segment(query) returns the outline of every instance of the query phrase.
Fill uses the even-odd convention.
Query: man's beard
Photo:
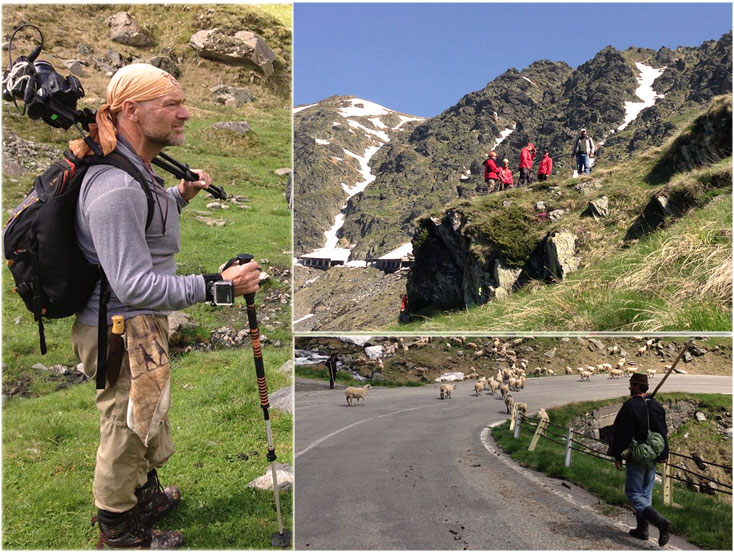
[[[169,133],[164,135],[150,135],[145,137],[150,143],[163,148],[169,146],[179,146],[185,143],[185,134],[180,134]]]

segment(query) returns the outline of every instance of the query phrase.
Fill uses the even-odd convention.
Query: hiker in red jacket
[[[499,171],[499,177],[498,190],[503,190],[508,189],[514,187],[512,171],[509,167],[509,160],[504,158],[503,163],[503,167]]]
[[[494,192],[496,186],[500,176],[498,175],[499,169],[497,166],[496,161],[497,155],[494,150],[489,152],[488,159],[484,161],[485,172],[484,179],[488,189],[487,192],[490,193]]]
[[[547,181],[552,171],[553,165],[553,160],[549,156],[548,150],[543,150],[543,157],[540,162],[539,166],[538,175],[538,181]]]
[[[520,154],[520,161],[519,168],[520,174],[517,186],[521,186],[524,184],[530,185],[531,181],[531,173],[534,157],[535,159],[536,151],[532,142],[529,142],[527,146],[522,148]]]

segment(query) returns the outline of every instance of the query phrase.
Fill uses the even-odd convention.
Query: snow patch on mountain
[[[303,106],[300,106],[293,109],[293,113],[297,113],[304,110],[317,105],[319,103],[316,103],[307,105]]]
[[[407,242],[399,247],[384,255],[379,258],[381,259],[392,259],[403,258],[412,253],[412,242]]]
[[[410,117],[399,115],[398,116],[401,120],[401,122],[395,127],[393,128],[396,130],[400,129],[405,123],[412,121],[423,121],[427,118],[414,117]]]
[[[500,138],[496,139],[494,146],[490,150],[494,150],[515,130],[516,126],[516,122],[512,128],[507,128],[503,130],[500,134]]]
[[[313,139],[315,140],[316,144],[323,145],[328,145],[331,143],[327,140],[317,138]]]
[[[355,121],[350,119],[348,122],[349,126],[355,128],[359,129],[369,134],[371,134],[377,137],[384,143],[389,142],[389,137],[386,132],[373,129],[371,129]]]
[[[387,115],[394,112],[393,111],[373,102],[368,101],[361,99],[356,98],[345,101],[349,103],[349,106],[340,108],[337,112],[345,118],[354,117],[365,117]]]
[[[638,62],[636,66],[639,72],[637,79],[639,86],[636,90],[636,94],[643,102],[625,102],[625,109],[626,113],[624,123],[616,129],[620,131],[627,127],[639,114],[642,110],[655,104],[656,100],[664,97],[664,95],[656,93],[652,87],[653,82],[665,71],[666,67],[658,68],[651,67]]]

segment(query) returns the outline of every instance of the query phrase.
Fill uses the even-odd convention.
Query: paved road
[[[595,511],[596,499],[578,487],[566,488],[561,482],[521,468],[493,449],[487,426],[507,418],[501,398],[485,396],[473,397],[473,383],[459,384],[452,400],[439,400],[438,385],[416,388],[370,389],[364,406],[347,407],[343,391],[296,383],[295,446],[296,450],[295,545],[297,549],[489,549],[591,549],[595,550],[657,548],[656,542],[641,543],[625,533],[634,522],[631,512],[620,510],[610,518]],[[530,411],[574,401],[616,397],[628,394],[626,381],[598,377],[581,384],[575,376],[528,380],[526,390],[515,394],[517,400],[527,402]],[[732,392],[732,377],[674,375],[665,383],[664,391]],[[668,547],[695,550],[694,546],[674,536]]]

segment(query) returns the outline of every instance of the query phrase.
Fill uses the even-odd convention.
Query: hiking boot
[[[629,534],[633,537],[642,540],[648,540],[649,536],[648,527],[648,522],[645,518],[642,512],[635,512],[635,515],[637,523],[637,527],[629,530]]]
[[[150,526],[161,519],[175,509],[181,499],[180,489],[176,487],[170,486],[164,489],[160,483],[155,468],[148,473],[148,480],[144,485],[134,490],[138,501],[138,508],[142,522],[146,525]]]
[[[644,509],[643,516],[658,529],[660,534],[659,537],[659,546],[664,546],[669,540],[670,536],[671,522],[665,518],[658,512],[650,506]]]
[[[92,518],[92,524],[99,523],[100,535],[97,545],[97,550],[106,548],[113,549],[174,549],[182,546],[183,540],[180,531],[151,531],[150,527],[142,524],[137,506],[123,513],[113,513],[98,509],[98,515]]]

